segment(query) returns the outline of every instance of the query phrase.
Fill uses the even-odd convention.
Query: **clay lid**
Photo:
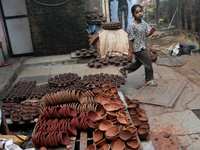
[[[130,148],[134,149],[137,149],[139,146],[140,145],[138,140],[136,139],[138,138],[131,138],[133,139],[129,139],[127,142],[127,144]]]
[[[106,129],[105,136],[109,137],[113,137],[119,134],[120,130],[118,126],[114,126],[112,127],[107,130]]]
[[[108,130],[109,128],[113,126],[113,123],[110,121],[109,120],[102,122],[99,126],[99,130],[104,131]]]
[[[120,139],[124,140],[125,141],[126,141],[132,137],[132,135],[131,131],[127,130],[122,130],[124,131],[121,131],[119,135]]]
[[[96,129],[93,133],[93,141],[96,143],[103,139],[104,135],[104,133],[98,129]]]
[[[117,120],[120,124],[127,125],[129,124],[129,122],[127,118],[122,116],[118,116],[117,119]]]
[[[124,150],[126,147],[125,143],[120,139],[118,139],[114,141],[110,144],[112,150],[118,150],[119,149],[120,150]]]
[[[94,145],[91,145],[87,146],[88,147],[84,150],[96,150],[96,146]]]
[[[103,105],[104,109],[107,111],[115,111],[116,109],[111,103],[107,103]]]

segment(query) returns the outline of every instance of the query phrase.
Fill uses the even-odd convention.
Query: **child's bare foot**
[[[119,67],[119,72],[124,76],[122,77],[127,78],[127,74],[125,69],[122,67],[120,69]]]

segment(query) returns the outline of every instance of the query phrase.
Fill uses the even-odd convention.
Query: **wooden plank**
[[[78,150],[85,150],[87,146],[87,132],[83,131],[81,131],[80,136],[80,149]]]

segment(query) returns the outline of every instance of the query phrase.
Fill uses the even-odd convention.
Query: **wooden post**
[[[185,22],[184,29],[185,32],[184,32],[186,36],[188,36],[188,23],[187,22],[188,7],[186,7],[187,6],[187,1],[186,0],[184,1],[184,6],[183,7],[184,7],[184,22]],[[184,6],[185,6],[185,7]]]
[[[156,21],[157,27],[160,28],[159,25],[159,16],[158,15],[159,11],[158,13],[159,9],[159,0],[156,0],[156,19],[155,17]]]
[[[182,4],[181,0],[178,0],[178,5],[177,3],[178,7],[178,17],[177,24],[179,35],[182,34],[183,27],[182,20],[183,22],[182,18],[182,14],[183,16],[182,11]]]
[[[102,0],[102,11],[105,17],[106,12],[105,11],[105,4],[104,0]]]
[[[106,10],[107,22],[110,22],[110,18],[109,7],[109,0],[106,0]]]

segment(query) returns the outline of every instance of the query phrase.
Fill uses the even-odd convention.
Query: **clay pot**
[[[142,122],[140,126],[140,128],[145,128],[149,129],[149,124],[146,122]]]
[[[120,139],[121,139],[125,141],[129,140],[132,136],[132,135],[131,131],[127,130],[122,130],[124,131],[121,131],[119,135]]]
[[[130,126],[125,129],[128,130],[133,134],[136,133],[137,129],[137,128],[133,126]]]
[[[117,87],[115,86],[112,86],[110,89],[112,90],[110,91],[114,93],[117,92]]]
[[[137,104],[129,104],[128,107],[128,109],[135,108],[137,108]]]
[[[103,139],[104,135],[104,133],[98,129],[96,129],[93,133],[93,141],[96,143]]]
[[[135,99],[131,99],[133,100],[130,100],[130,102],[137,105],[137,107],[138,107],[140,103],[139,100]]]
[[[118,116],[117,119],[118,122],[123,125],[128,125],[129,123],[129,122],[127,118],[122,116]]]
[[[100,147],[106,144],[107,144],[107,139],[105,138],[103,139],[97,143],[96,144],[97,147]]]
[[[138,135],[141,136],[147,136],[148,134],[148,129],[143,127],[144,128],[139,128],[138,131]]]
[[[24,105],[27,105],[29,106],[33,103],[31,102],[24,102]]]
[[[139,117],[139,120],[142,122],[148,122],[148,118],[146,117]]]
[[[98,116],[100,116],[104,114],[105,112],[106,111],[102,105],[100,105],[99,107],[98,105],[96,112]]]
[[[107,111],[116,111],[115,107],[111,104],[109,103],[107,103],[103,105],[104,109]]]
[[[5,110],[4,113],[5,117],[8,118],[10,117],[11,113],[11,111],[9,110]]]
[[[69,136],[67,132],[59,132],[57,138],[58,136],[60,140],[60,144],[63,145],[68,145],[69,143]]]
[[[17,123],[21,120],[21,117],[19,116],[12,116],[11,119],[13,122],[14,123],[16,124]]]
[[[13,117],[14,116],[19,116],[19,112],[14,111],[14,112],[11,113]]]
[[[76,130],[75,126],[69,123],[67,125],[67,129],[69,136],[76,136],[77,134],[77,130]]]
[[[34,118],[38,118],[39,117],[39,113],[37,112],[33,112],[35,113],[31,113],[32,117]]]
[[[116,150],[121,149],[119,150],[124,150],[126,147],[125,143],[120,139],[118,139],[114,141],[110,144],[110,146],[112,150]]]
[[[104,96],[107,97],[111,97],[113,94],[114,93],[109,90],[108,90],[104,92]]]
[[[112,112],[107,112],[108,119],[114,119],[118,117],[116,116],[120,116],[116,113]]]
[[[112,127],[107,130],[106,129],[105,136],[108,137],[114,137],[118,135],[120,130],[118,126],[114,126]]]
[[[136,139],[138,138],[134,139],[136,138],[131,138],[133,139],[129,139],[127,142],[127,144],[130,148],[135,149],[137,149],[139,146],[140,145],[138,140]]]
[[[95,121],[96,116],[97,118],[97,113],[91,110],[86,112],[86,116],[87,118],[92,120],[94,123]]]
[[[107,103],[110,103],[110,98],[102,98],[100,103],[102,104],[100,105],[103,105]]]
[[[78,98],[79,96],[79,102],[82,103],[86,103],[87,101],[87,97],[81,92],[80,91]]]
[[[106,120],[107,118],[107,114],[102,114],[101,116],[98,116],[95,118],[95,122],[99,122],[100,123]]]
[[[108,144],[103,144],[105,145],[101,146],[99,150],[110,150],[110,145]]]
[[[12,106],[7,106],[3,108],[6,110],[12,111],[13,107],[12,109]]]
[[[103,92],[102,87],[96,87],[93,89],[93,93],[98,94]]]
[[[23,115],[23,120],[27,123],[29,123],[31,121],[32,117],[31,115],[25,115],[24,117]]]
[[[146,117],[145,110],[141,108],[138,108],[138,112],[139,116],[144,117]]]
[[[94,145],[91,145],[87,146],[88,147],[84,150],[96,150],[96,146]]]
[[[137,113],[137,109],[135,108],[130,108],[128,109],[130,116],[136,115]]]
[[[31,106],[32,105],[33,106],[37,106],[41,103],[37,102],[32,102]]]
[[[141,121],[139,119],[135,119],[134,121],[133,119],[133,124],[135,127],[139,127],[141,125]]]
[[[99,126],[99,130],[104,131],[108,130],[109,128],[113,126],[113,123],[110,121],[109,120],[102,122]]]

